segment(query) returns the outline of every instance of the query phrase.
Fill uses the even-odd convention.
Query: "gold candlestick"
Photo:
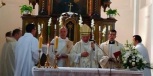
[[[40,60],[40,56],[41,50],[37,51],[39,52],[39,59],[37,67],[40,68],[41,67]]]
[[[53,68],[56,69],[58,68],[57,61],[57,50],[53,51],[55,52],[54,63]]]
[[[51,63],[49,61],[49,54],[47,54],[47,59],[45,63],[45,68],[52,68],[51,65]]]

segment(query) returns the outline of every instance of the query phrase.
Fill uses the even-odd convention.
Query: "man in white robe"
[[[142,43],[141,44],[142,40],[141,37],[138,35],[134,35],[133,38],[133,43],[135,47],[135,50],[136,48],[139,52],[141,56],[142,55],[144,59],[147,63],[150,63],[148,52],[148,51]],[[144,71],[144,76],[151,76],[151,70],[148,68],[144,68],[143,73]]]
[[[1,66],[0,70],[1,72],[1,76],[14,76],[14,72],[15,62],[15,55],[14,57],[15,48],[17,40],[21,37],[22,34],[20,29],[15,29],[14,31],[13,29],[12,37],[6,37],[7,43],[6,42],[3,48],[1,56],[1,60],[0,61],[1,61],[0,66]]]
[[[122,44],[115,40],[117,32],[115,31],[117,30],[110,30],[108,37],[108,40],[105,42],[101,43],[101,45],[100,46],[103,51],[105,55],[105,57],[104,55],[100,61],[100,64],[102,68],[120,68],[121,65],[118,63],[120,62],[119,55],[121,55],[121,50],[124,48]]]
[[[66,36],[67,36],[67,31],[66,26],[65,28],[64,26],[60,28],[59,33],[60,33],[59,36],[61,36],[57,38],[58,40],[57,44],[58,42],[57,49],[57,57],[56,55],[57,59],[57,63],[58,67],[70,67],[71,66],[69,60],[69,54],[71,50],[71,49],[73,46],[73,42],[69,40]],[[51,44],[55,44],[50,46],[50,50],[51,64],[52,66],[56,64],[54,64],[55,54],[55,50],[54,46],[56,45],[56,41],[55,43],[56,39],[53,39],[51,42]]]
[[[14,76],[32,76],[32,67],[37,63],[39,59],[38,44],[38,40],[34,37],[36,33],[36,28],[34,24],[28,24],[26,27],[26,33],[20,38],[19,39],[16,46],[15,53],[15,72]]]
[[[71,61],[73,65],[73,67],[77,67],[88,68],[98,68],[99,66],[99,61],[103,54],[101,50],[97,45],[92,42],[89,41],[90,37],[91,30],[89,26],[85,24],[80,28],[81,40],[74,45],[72,49],[70,55],[71,53]]]

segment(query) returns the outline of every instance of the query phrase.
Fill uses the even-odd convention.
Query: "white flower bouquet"
[[[128,40],[125,46],[125,48],[126,49],[122,50],[122,63],[124,68],[129,68],[130,69],[134,68],[138,70],[144,69],[146,67],[147,63],[143,58],[143,56],[139,54],[139,52],[134,48],[132,44],[128,44]]]

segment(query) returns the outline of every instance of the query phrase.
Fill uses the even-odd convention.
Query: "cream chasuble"
[[[14,71],[15,67],[14,69],[15,65],[15,58],[14,54],[16,43],[17,42],[14,38],[8,37],[7,36],[6,41],[7,41],[4,45],[2,50],[0,62],[0,76],[14,76]]]
[[[57,54],[62,55],[60,54],[64,54],[68,55],[68,58],[62,58],[57,61],[59,67],[70,67],[71,66],[70,63],[69,58],[69,54],[73,46],[73,42],[68,39],[69,38],[63,39],[59,37],[58,40]],[[53,65],[53,63],[55,55],[54,50],[55,52],[54,47],[54,45],[51,45],[50,48],[49,54],[51,59],[51,65]],[[56,44],[54,43],[55,41],[55,39],[54,39],[51,41],[51,44]]]
[[[115,59],[116,59],[114,55],[114,53],[120,51],[124,48],[122,44],[121,44],[116,41],[115,40],[115,44],[109,44],[109,41],[107,41],[103,43],[100,45],[100,48],[108,55],[103,56],[101,60],[100,59],[100,64],[102,68],[110,68],[109,62],[108,61],[109,57],[111,57]],[[118,66],[118,62],[117,63],[116,61],[111,63],[112,65],[111,66],[112,68],[116,68]]]
[[[76,43],[71,51],[70,56],[71,54],[71,61],[74,67],[78,67],[89,68],[98,68],[99,67],[99,63],[98,63],[103,54],[102,55],[102,51],[95,45],[95,49],[94,51],[91,47],[91,42],[84,43],[82,40]],[[81,57],[81,53],[85,51],[87,51],[89,54],[89,56],[85,57]]]

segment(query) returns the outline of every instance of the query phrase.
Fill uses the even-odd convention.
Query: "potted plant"
[[[31,15],[33,8],[32,10],[32,6],[24,5],[20,6],[21,8],[20,7],[21,14],[29,14],[30,13]]]
[[[117,9],[111,9],[110,7],[110,9],[106,11],[106,15],[107,14],[109,18],[115,18],[113,17],[120,14],[118,12]]]

